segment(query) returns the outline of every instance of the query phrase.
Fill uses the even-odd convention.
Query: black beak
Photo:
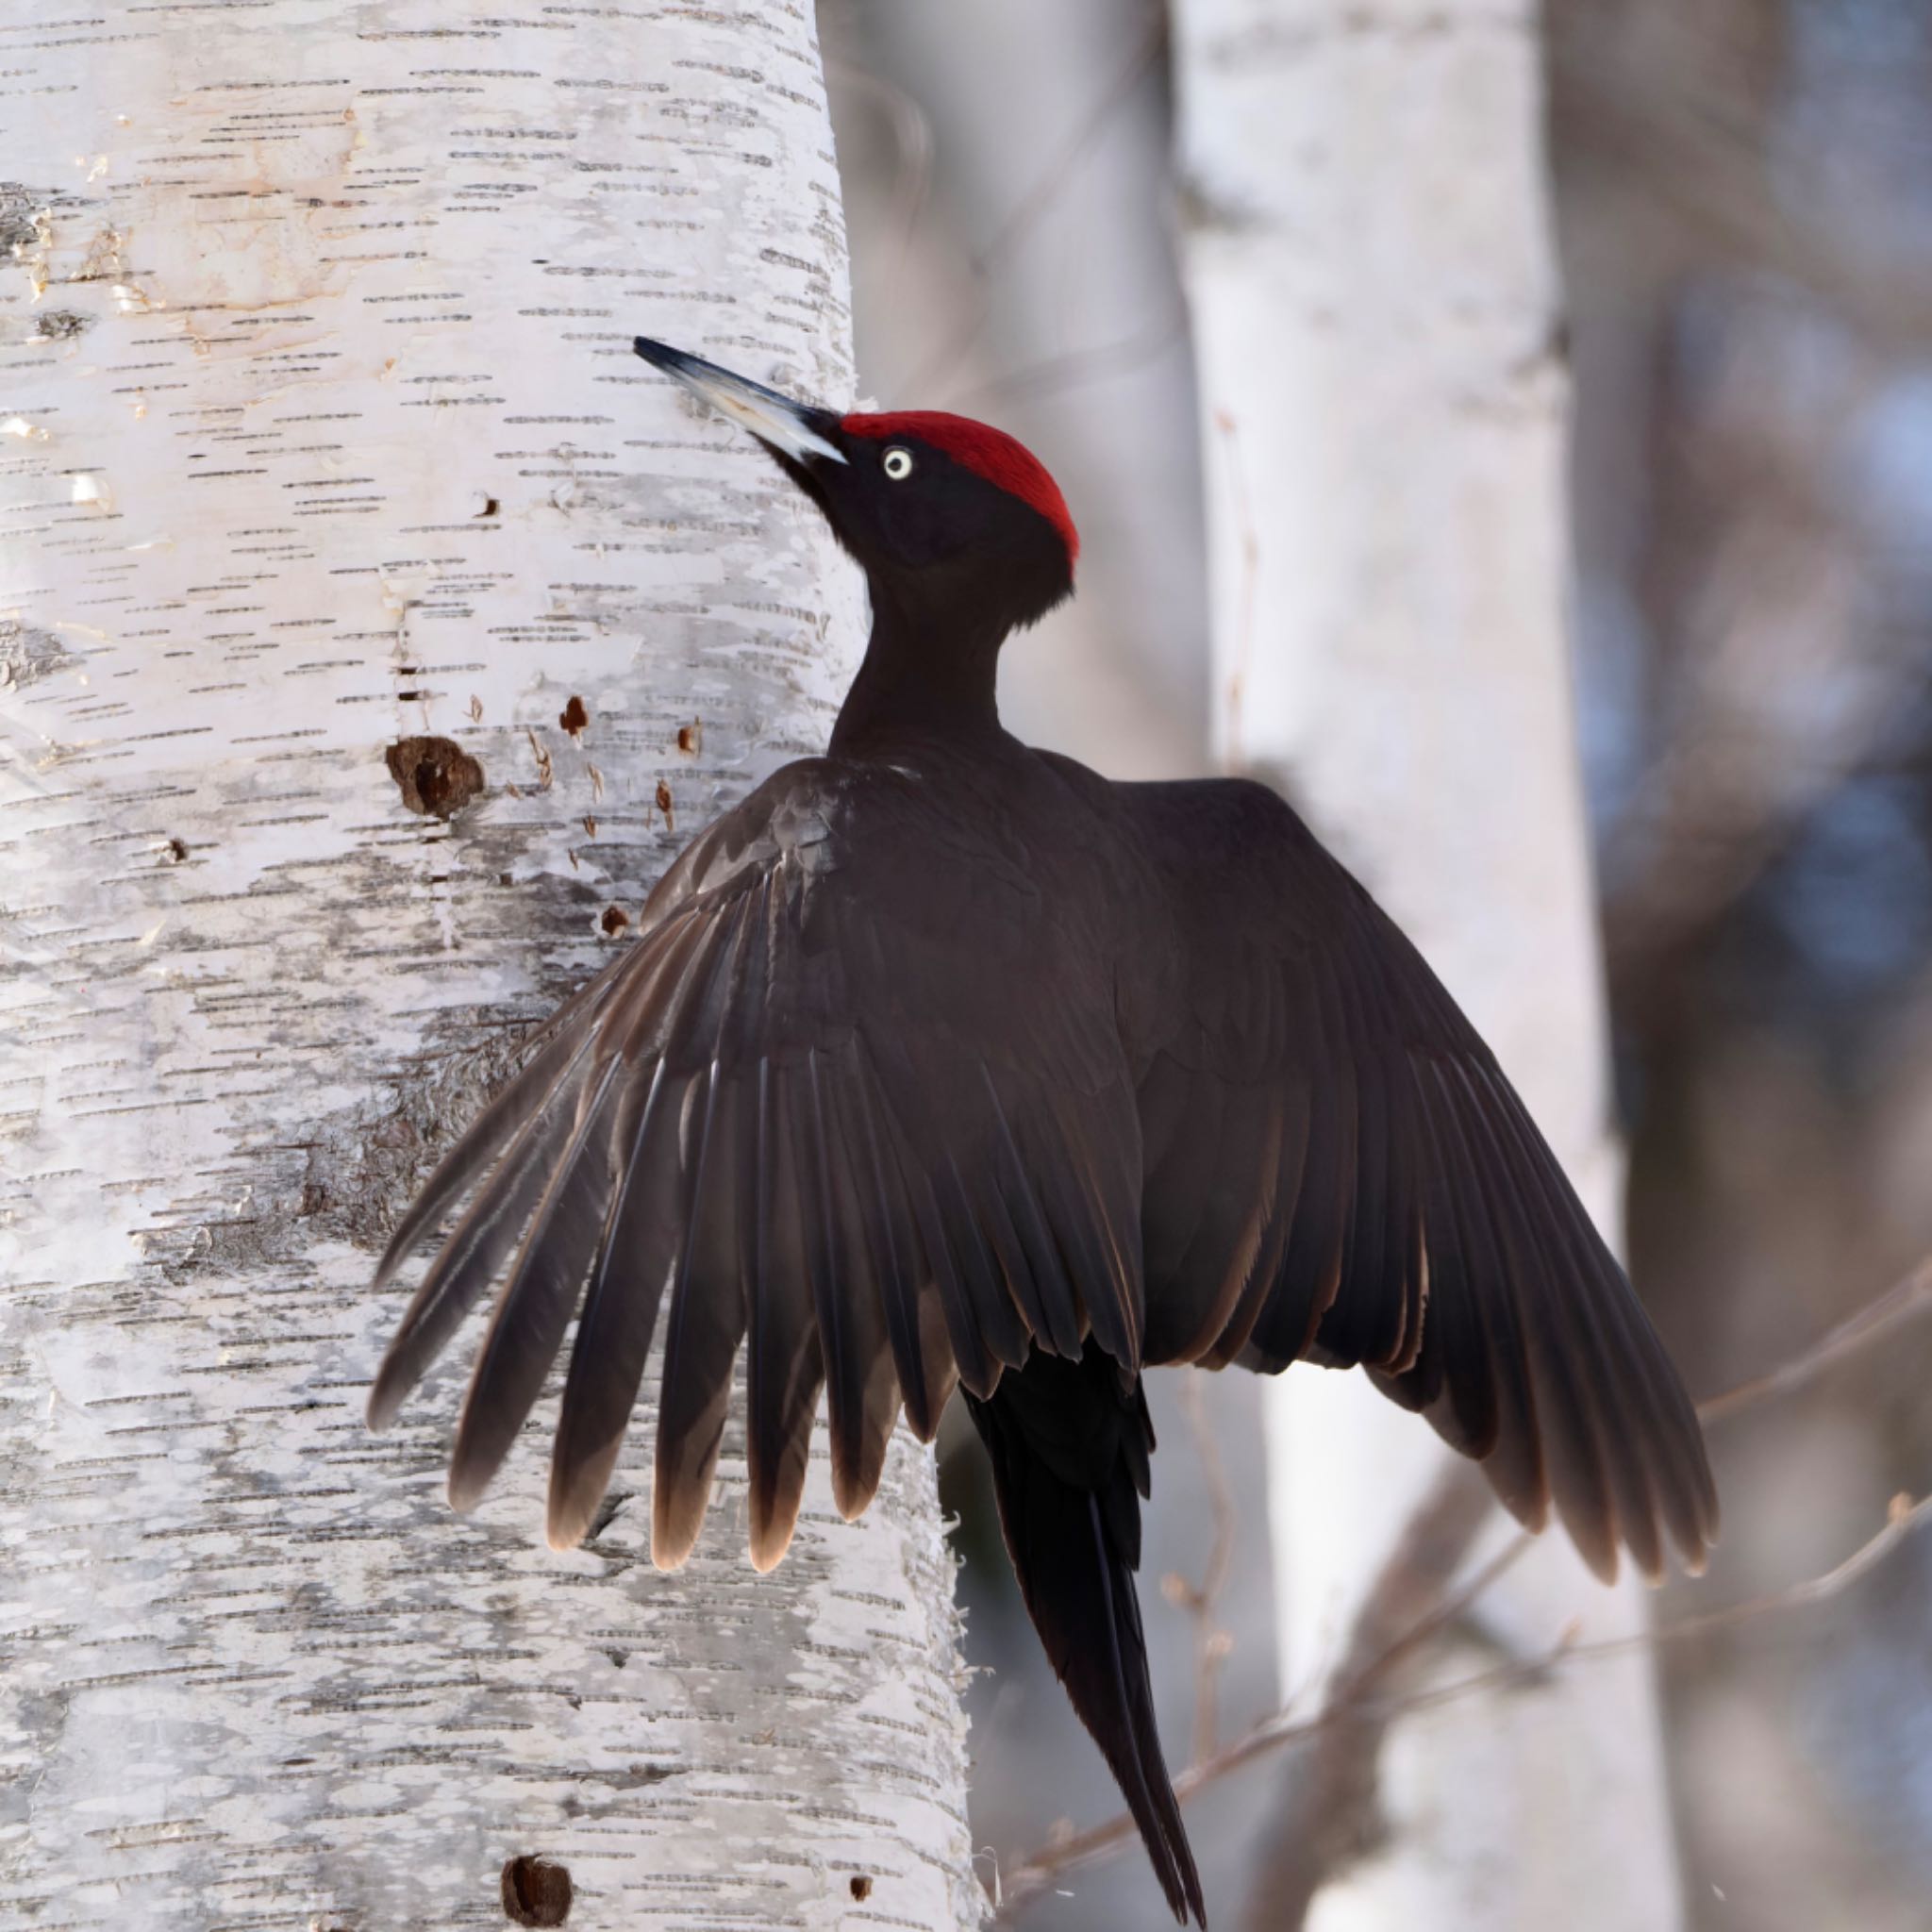
[[[839,426],[835,413],[800,405],[777,392],[655,340],[638,336],[633,344],[635,353],[671,376],[778,454],[803,466],[810,458],[843,464],[848,458],[829,437]]]

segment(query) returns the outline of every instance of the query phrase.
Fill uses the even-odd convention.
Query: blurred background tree
[[[1916,1267],[1932,1235],[1932,14],[1917,0],[1552,0],[1542,22],[1548,139],[1572,386],[1570,627],[1629,1180],[1626,1253],[1695,1394],[1715,1393],[1796,1355]],[[1170,23],[1158,4],[821,0],[856,260],[860,383],[887,404],[957,407],[996,419],[1036,447],[1065,484],[1085,537],[1081,600],[1007,658],[1008,723],[1126,777],[1198,771],[1210,763],[1209,634],[1191,334],[1177,253],[1188,212],[1174,165]],[[1807,1607],[1789,1592],[1857,1549],[1932,1467],[1931,1332],[1904,1324],[1790,1393],[1762,1399],[1712,1429],[1727,1533],[1709,1579],[1664,1591],[1659,1624],[1772,1597],[1774,1606],[1659,1650],[1684,1920],[1697,1928],[1924,1927],[1932,1867],[1932,1549],[1907,1537],[1850,1588]],[[1149,1577],[1169,1576],[1171,1605],[1148,1604],[1172,1756],[1231,1737],[1279,1703],[1261,1500],[1259,1389],[1224,1376],[1201,1429],[1171,1386],[1157,1406],[1170,1449],[1150,1524]],[[1039,1683],[972,1457],[946,1465],[966,1554],[970,1649],[993,1671],[974,1691],[975,1833],[1007,1871],[1024,1863],[1061,1812],[1087,1825],[1112,1807],[1084,1741]],[[1219,1781],[1190,1811],[1206,1870],[1258,1870],[1278,1822],[1276,1779],[1258,1768]],[[1145,1894],[1126,1866],[1082,1868],[1027,1907],[1031,1927],[1139,1924]],[[1429,8],[1363,11],[1360,31],[1441,32]],[[1231,1485],[1244,1533],[1222,1536],[1214,1506]],[[1532,11],[1501,8],[1493,30],[1534,34]]]

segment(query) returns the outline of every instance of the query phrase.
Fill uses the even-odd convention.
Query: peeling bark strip
[[[599,914],[639,902],[674,846],[656,796],[662,758],[701,712],[677,774],[679,813],[701,822],[782,757],[820,743],[861,635],[856,587],[808,509],[732,429],[681,414],[627,350],[648,329],[839,401],[850,392],[842,225],[808,8],[546,9],[489,21],[438,0],[275,0],[233,9],[161,4],[18,17],[0,62],[0,1926],[375,1932],[550,1923],[567,1873],[571,1926],[843,1924],[861,1872],[895,1925],[974,1923],[951,1580],[927,1457],[901,1442],[872,1516],[842,1525],[819,1462],[792,1558],[770,1578],[744,1564],[741,1433],[726,1431],[721,1509],[686,1574],[653,1572],[635,1450],[591,1545],[558,1557],[542,1545],[542,1458],[533,1439],[475,1517],[452,1517],[441,1494],[454,1390],[372,1440],[359,1405],[400,1297],[367,1293],[371,1248],[425,1163],[514,1055],[518,1026],[609,957]],[[596,735],[595,768],[570,744],[574,698]]]

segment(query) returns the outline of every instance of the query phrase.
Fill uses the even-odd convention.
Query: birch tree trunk
[[[720,1507],[686,1573],[653,1572],[634,1448],[593,1540],[566,1557],[542,1545],[541,1416],[488,1502],[458,1520],[441,1495],[455,1390],[446,1378],[391,1438],[365,1434],[360,1400],[400,1298],[366,1291],[373,1246],[428,1160],[511,1058],[515,1028],[594,969],[676,845],[784,757],[817,747],[863,637],[859,592],[808,507],[735,431],[691,415],[627,352],[641,329],[830,399],[850,393],[845,239],[808,6],[539,8],[504,19],[428,1],[259,0],[18,17],[0,27],[0,1925],[391,1929],[557,1923],[564,1868],[584,1926],[840,1924],[857,1907],[914,1928],[974,1924],[951,1577],[928,1458],[901,1439],[870,1517],[841,1524],[818,1461],[792,1557],[770,1578],[745,1564],[741,1439],[727,1433]]]
[[[1621,1167],[1609,1132],[1596,938],[1563,642],[1565,386],[1542,160],[1537,13],[1524,0],[1397,0],[1367,13],[1342,0],[1180,0],[1175,49],[1215,608],[1215,727],[1229,762],[1274,773],[1427,953],[1514,1077],[1602,1225],[1615,1223]],[[1379,1846],[1319,1893],[1306,1923],[1324,1931],[1426,1923],[1433,1928],[1670,1928],[1680,1920],[1657,1706],[1648,1660],[1639,1655],[1398,1723],[1382,1753]],[[1429,1431],[1354,1376],[1295,1371],[1270,1387],[1267,1414],[1284,1685],[1318,1691],[1391,1548],[1447,1456]],[[1556,1534],[1479,1607],[1490,1639],[1540,1650],[1574,1622],[1592,1638],[1643,1627],[1641,1588],[1604,1592]],[[1466,1641],[1436,1666],[1445,1677],[1495,1659]]]

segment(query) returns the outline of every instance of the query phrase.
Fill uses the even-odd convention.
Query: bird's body
[[[1123,785],[1008,736],[992,706],[998,644],[1071,585],[1073,533],[1050,478],[998,434],[940,417],[830,418],[642,341],[641,352],[746,422],[824,510],[873,580],[874,641],[825,756],[788,765],[691,842],[650,897],[636,943],[541,1030],[525,1069],[459,1141],[398,1229],[382,1274],[468,1195],[385,1361],[370,1407],[382,1422],[507,1262],[510,1273],[478,1358],[452,1463],[452,1499],[474,1501],[510,1446],[581,1303],[552,1472],[552,1541],[583,1535],[606,1488],[656,1332],[665,1346],[652,1511],[656,1560],[681,1563],[703,1520],[736,1356],[746,1355],[751,1554],[768,1569],[791,1540],[822,1387],[839,1507],[852,1516],[870,1501],[898,1413],[928,1440],[957,1379],[991,1453],[1008,1548],[1047,1653],[1124,1788],[1172,1906],[1201,1917],[1200,1890],[1155,1732],[1133,1577],[1153,1443],[1140,1377],[1155,1362],[1358,1365],[1485,1467],[1506,1505],[1539,1526],[1552,1499],[1589,1561],[1609,1574],[1621,1542],[1655,1575],[1666,1533],[1693,1566],[1715,1531],[1715,1505],[1694,1418],[1654,1331],[1501,1071],[1414,949],[1275,795],[1244,780]],[[978,594],[974,542],[946,543],[943,518],[902,508],[916,474],[981,543],[1001,542],[999,578]]]

